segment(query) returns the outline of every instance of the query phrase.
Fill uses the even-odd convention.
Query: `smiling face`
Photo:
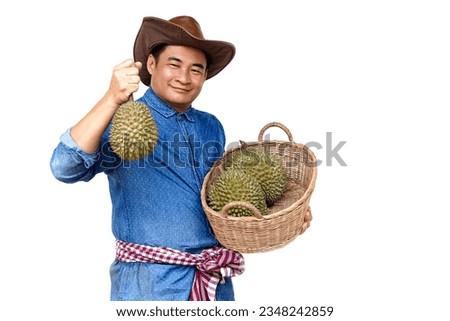
[[[205,54],[200,50],[189,47],[168,45],[160,53],[157,60],[151,53],[147,61],[147,68],[151,76],[151,81],[150,85],[156,95],[169,105],[179,112],[187,110],[200,93],[207,74],[207,60]]]

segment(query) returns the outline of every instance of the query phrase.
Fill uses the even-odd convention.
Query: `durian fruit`
[[[113,117],[110,132],[109,139],[112,150],[123,160],[137,160],[143,158],[152,152],[157,142],[158,136],[158,130],[155,121],[148,108],[144,103],[136,102],[131,100],[121,105],[116,111]]]
[[[285,190],[287,181],[287,175],[286,170],[280,158],[277,156],[261,148],[251,147],[247,147],[244,145],[242,149],[233,154],[227,161],[225,165],[226,170],[231,168],[241,170],[255,178],[260,182],[261,186],[265,193],[267,206],[273,205],[283,194]]]
[[[225,205],[233,201],[245,201],[255,206],[263,215],[267,213],[267,206],[265,200],[265,195],[258,181],[253,177],[240,170],[229,169],[223,172],[212,182],[207,194],[207,201],[209,206],[214,210],[220,212]],[[246,216],[254,216],[253,212],[248,208],[241,206],[237,206],[229,209],[228,214],[235,217]]]

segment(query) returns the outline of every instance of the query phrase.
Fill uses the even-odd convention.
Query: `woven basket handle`
[[[282,129],[287,135],[290,142],[293,143],[293,137],[289,129],[284,125],[278,122],[271,122],[266,125],[261,129],[258,137],[258,141],[261,142],[263,141],[263,136],[266,130],[271,127],[278,127]]]
[[[257,219],[262,219],[263,217],[260,211],[253,205],[247,202],[243,201],[232,201],[224,206],[221,211],[220,213],[222,217],[227,218],[228,214],[228,210],[236,206],[242,206],[247,208],[251,210]]]

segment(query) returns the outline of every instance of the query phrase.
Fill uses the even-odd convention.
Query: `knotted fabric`
[[[240,253],[221,247],[214,247],[203,250],[200,254],[193,254],[165,247],[155,247],[116,240],[116,258],[121,261],[128,262],[136,262],[159,263],[193,266],[197,267],[189,299],[191,301],[215,301],[217,284],[221,281],[223,282],[225,277],[230,277],[242,274],[245,268],[245,262],[243,257]]]

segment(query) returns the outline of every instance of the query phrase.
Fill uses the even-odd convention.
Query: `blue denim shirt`
[[[97,174],[103,172],[108,177],[112,206],[112,231],[115,238],[124,241],[153,246],[164,246],[192,253],[199,253],[204,249],[218,244],[213,234],[201,205],[200,195],[203,179],[215,161],[222,156],[225,144],[225,135],[222,125],[215,116],[190,107],[186,112],[179,113],[159,99],[150,88],[138,101],[145,103],[149,107],[158,127],[158,141],[153,153],[139,161],[124,161],[112,152],[108,140],[110,126],[103,135],[98,151],[92,155],[83,151],[70,136],[70,129],[64,133],[51,158],[51,169],[56,178],[67,183],[90,180]],[[191,289],[195,268],[187,266],[144,263],[126,263],[115,260],[111,267],[111,300],[187,300]],[[233,289],[230,278],[223,284],[218,285],[217,300],[234,300]]]

